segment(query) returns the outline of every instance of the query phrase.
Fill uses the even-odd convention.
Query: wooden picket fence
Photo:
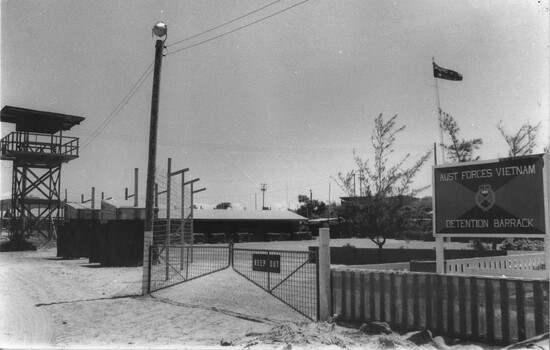
[[[435,333],[464,339],[477,340],[505,344],[521,341],[548,331],[548,280],[435,274],[395,271],[378,271],[342,268],[332,270],[332,290],[333,312],[348,322],[361,323],[377,321],[386,321],[394,330],[401,331],[428,329]]]
[[[504,275],[508,277],[546,278],[547,274],[545,267],[545,253],[534,253],[530,254],[525,254],[488,257],[464,259],[446,260],[445,262],[447,274],[468,274],[490,276],[500,276]]]

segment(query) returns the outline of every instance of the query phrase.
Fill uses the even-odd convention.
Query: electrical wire
[[[135,94],[141,87],[150,74],[152,73],[154,61],[153,61],[144,72],[137,81],[132,87],[128,93],[115,108],[106,118],[100,125],[97,129],[93,131],[89,138],[84,141],[80,148],[83,149],[87,146],[108,126],[120,112],[123,108],[132,98]]]
[[[166,46],[166,49],[170,47],[189,40],[210,32],[237,21],[253,14],[271,6],[282,1],[283,0],[278,0],[257,9],[246,14],[224,23],[217,26],[204,31],[194,35],[178,41]]]
[[[198,46],[220,38],[226,36],[235,32],[253,25],[287,11],[311,0],[303,0],[303,1],[288,7],[252,22],[241,26],[229,31],[208,39],[182,48],[168,53],[165,55],[167,56]]]
[[[244,153],[272,153],[274,152],[287,154],[312,153],[324,153],[351,154],[354,149],[356,153],[367,154],[373,154],[372,149],[363,147],[321,147],[323,146],[308,147],[300,146],[300,147],[260,146],[240,145],[216,143],[194,142],[183,142],[174,140],[158,139],[158,144],[163,146],[193,148],[193,149]],[[125,142],[144,143],[148,141],[148,137],[119,134],[117,133],[102,133],[99,138],[107,139]],[[395,152],[406,151],[414,153],[419,152],[424,152],[430,146],[422,145],[408,145],[410,146],[394,147]],[[485,148],[498,149],[498,145],[491,145],[487,144]],[[80,131],[80,133],[86,134],[86,132]]]
[[[266,191],[266,194],[280,193],[282,192],[302,189],[305,188],[310,188],[322,185],[325,185],[329,183],[325,181],[326,182],[321,182],[308,185],[304,185],[296,187],[291,188],[272,191]],[[248,197],[252,196],[257,193],[253,192],[255,193],[237,194],[225,194],[221,195],[205,196],[201,196],[202,199],[209,199],[227,197]]]
[[[115,108],[92,134],[83,143],[80,148],[82,150],[90,144],[114,119],[140,88],[149,75],[152,73],[154,61],[153,61],[130,90],[129,92]],[[166,56],[209,42],[227,35],[250,26],[277,15],[309,1],[310,0],[303,0],[303,1],[261,18],[260,19],[209,39],[203,41],[166,54]],[[283,0],[277,0],[246,14],[207,30],[187,38],[178,41],[165,47],[167,48],[215,30],[253,14],[271,6]]]

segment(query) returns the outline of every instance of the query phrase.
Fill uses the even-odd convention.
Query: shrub
[[[509,250],[532,251],[544,251],[544,241],[539,239],[524,239],[526,238],[518,239],[513,239],[509,238],[504,240],[501,246],[500,250]]]
[[[33,251],[37,250],[36,246],[33,244],[23,239],[11,239],[7,241],[5,241],[0,243],[0,252],[19,251]]]

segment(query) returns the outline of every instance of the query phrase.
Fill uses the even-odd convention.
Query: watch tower
[[[13,161],[10,224],[9,234],[11,239],[22,239],[33,232],[37,232],[48,239],[52,239],[53,221],[58,222],[61,211],[61,165],[79,157],[79,138],[64,136],[62,133],[81,123],[85,118],[76,116],[40,111],[9,106],[5,106],[0,113],[0,122],[15,123],[16,131],[9,134],[0,141],[1,153],[1,160]]]

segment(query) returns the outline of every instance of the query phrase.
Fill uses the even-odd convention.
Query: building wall
[[[224,233],[229,237],[236,233],[249,233],[253,235],[252,241],[267,241],[267,233],[273,232],[276,233],[286,233],[297,232],[299,229],[299,223],[295,221],[264,220],[262,221],[250,220],[234,221],[212,220],[194,220],[194,232],[198,233],[202,233],[206,235],[214,233]]]

